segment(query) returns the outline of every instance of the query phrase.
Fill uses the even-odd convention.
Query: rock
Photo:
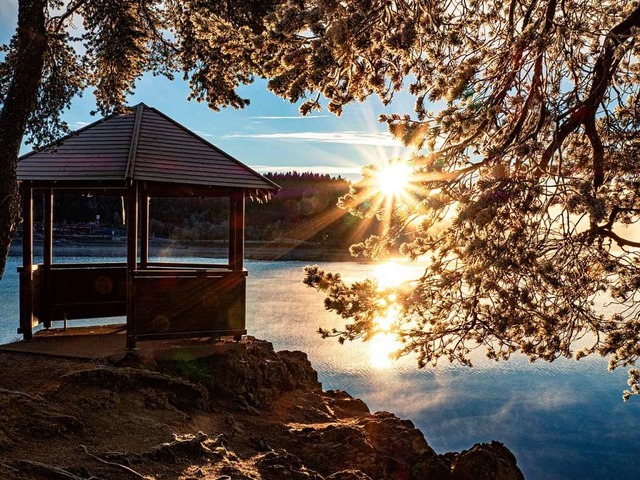
[[[163,403],[165,398],[168,403],[180,409],[188,410],[205,410],[208,405],[208,391],[203,387],[185,380],[153,371],[127,367],[115,368],[103,366],[71,373],[61,377],[62,384],[76,392],[78,385],[87,386],[98,386],[102,388],[118,392],[123,391],[150,389],[158,391],[155,397],[161,397]]]
[[[295,388],[309,388],[313,390],[318,390],[322,387],[318,381],[317,374],[309,361],[306,353],[299,351],[279,351],[277,354],[284,362],[291,375],[292,380]]]
[[[410,421],[402,420],[389,413],[380,412],[372,415],[365,415],[352,423],[334,423],[313,428],[309,426],[299,429],[291,429],[290,433],[293,437],[289,450],[297,455],[305,465],[324,475],[328,475],[347,470],[358,470],[376,480],[414,479],[449,480],[450,468],[429,446],[420,431],[416,429]]]
[[[161,444],[154,447],[147,452],[142,453],[138,455],[155,460],[166,461],[170,460],[175,462],[179,459],[185,457],[195,457],[206,456],[212,452],[211,445],[207,445],[210,441],[208,435],[202,432],[197,432],[195,435],[188,435],[178,436],[172,441]],[[217,447],[219,442],[214,440],[214,443]]]
[[[258,437],[253,437],[249,439],[249,442],[254,449],[258,452],[267,452],[273,449],[271,447],[263,437],[257,438]]]
[[[317,373],[312,367],[305,353],[287,351],[276,353],[271,343],[251,337],[247,337],[242,348],[220,351],[213,349],[210,355],[188,360],[164,359],[158,362],[158,368],[167,373],[180,375],[193,382],[199,382],[206,386],[210,396],[217,403],[236,410],[255,414],[260,413],[253,409],[269,408],[278,397],[284,392],[302,388],[320,391],[320,385],[317,380]]]
[[[297,390],[294,395],[295,401],[289,405],[289,415],[293,416],[299,423],[323,423],[332,422],[338,419],[335,411],[329,405],[327,397],[321,392],[302,390]]]
[[[34,452],[33,460],[53,469],[67,470],[83,478],[112,478],[98,469],[111,469],[113,465],[99,466],[90,455],[78,456],[78,445],[91,438],[91,451],[107,462],[129,465],[162,478],[258,480],[524,480],[512,453],[500,443],[480,444],[460,453],[436,454],[413,423],[386,412],[371,414],[365,403],[340,390],[322,391],[315,372],[304,353],[287,351],[276,353],[269,342],[250,338],[223,348],[201,348],[198,356],[182,353],[157,359],[151,369],[133,368],[137,357],[133,355],[112,360],[118,367],[83,363],[85,370],[77,371],[79,363],[73,363],[59,373],[68,373],[44,392],[35,388],[24,392],[0,388],[0,478],[45,478],[13,475],[21,469],[46,468],[18,464],[23,451]],[[57,449],[41,449],[42,438],[51,438]]]
[[[368,407],[362,400],[353,398],[350,394],[341,390],[329,390],[324,392],[325,397],[329,398],[328,405],[337,413],[343,414],[339,416],[359,416],[371,413],[370,412]]]
[[[452,470],[451,480],[524,480],[524,476],[518,467],[515,456],[500,442],[494,441],[490,443],[475,444],[470,450],[466,450],[458,454],[452,454],[451,472]]]
[[[326,480],[372,480],[370,476],[367,475],[359,470],[346,470],[337,472],[326,477]]]
[[[284,450],[279,449],[266,453],[256,461],[256,467],[264,480],[325,480],[322,476],[316,472],[305,467],[299,459]]]
[[[252,471],[248,471],[244,468],[240,468],[235,465],[224,465],[220,470],[221,476],[215,479],[218,480],[225,480],[225,477],[234,480],[256,480],[256,475]]]
[[[243,425],[237,420],[235,416],[229,413],[229,414],[225,415],[224,422],[228,432],[232,435],[239,434],[243,433],[244,429]]]

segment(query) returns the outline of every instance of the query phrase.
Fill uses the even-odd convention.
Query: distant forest
[[[265,175],[283,188],[267,202],[246,201],[246,241],[303,241],[312,245],[332,248],[347,247],[377,227],[358,228],[363,221],[336,207],[337,199],[348,191],[349,182],[343,178],[311,173],[288,172],[284,173],[269,173]],[[219,198],[155,198],[151,199],[150,216],[150,238],[165,238],[183,242],[226,241],[228,233],[228,200]],[[102,231],[123,232],[121,198],[60,194],[55,197],[54,220],[59,232],[64,225],[93,224]],[[36,221],[41,214],[36,206]]]

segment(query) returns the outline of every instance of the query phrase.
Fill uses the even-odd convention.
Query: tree
[[[344,104],[375,93],[387,103],[406,81],[416,100],[414,115],[383,116],[392,133],[417,150],[408,164],[412,171],[407,191],[386,201],[374,201],[388,172],[375,166],[364,171],[364,179],[342,200],[342,205],[358,215],[388,219],[385,233],[352,247],[352,253],[378,258],[395,249],[412,259],[425,258],[428,264],[422,277],[395,291],[379,290],[372,280],[346,285],[339,276],[313,267],[307,270],[306,284],[327,292],[326,306],[349,320],[344,330],[320,331],[343,341],[370,337],[382,329],[376,319],[383,315],[392,294],[401,311],[391,329],[403,344],[399,354],[417,352],[420,367],[444,359],[468,365],[470,349],[484,347],[490,358],[505,359],[519,350],[532,360],[598,354],[610,357],[610,368],[635,364],[640,353],[639,289],[640,285],[640,245],[628,228],[640,215],[640,172],[637,161],[640,146],[639,3],[589,0],[542,0],[418,2],[402,1],[293,2],[270,18],[274,55],[268,66],[274,90],[289,96],[317,90],[330,100],[329,109],[339,113]],[[607,314],[594,309],[594,299],[609,297]],[[629,395],[638,392],[638,370],[631,370]],[[304,34],[290,35],[290,23]],[[314,99],[303,108],[318,107]]]
[[[14,168],[21,134],[27,124],[39,141],[60,126],[59,113],[75,93],[96,84],[99,110],[107,112],[123,109],[125,96],[145,70],[168,75],[181,71],[190,82],[194,98],[207,101],[213,109],[221,105],[240,107],[246,102],[234,92],[239,84],[251,81],[253,73],[268,78],[271,91],[292,101],[304,100],[302,114],[320,107],[326,98],[329,110],[339,115],[344,105],[376,94],[386,104],[403,88],[416,97],[415,114],[383,116],[391,132],[416,149],[411,162],[411,188],[380,202],[380,167],[372,165],[341,203],[358,215],[386,219],[385,232],[353,247],[352,253],[380,257],[390,251],[429,259],[423,276],[398,292],[380,291],[371,280],[348,286],[336,275],[310,268],[305,282],[328,293],[327,306],[350,320],[343,331],[323,332],[344,339],[367,338],[379,328],[375,320],[392,294],[401,308],[393,329],[404,345],[401,353],[417,352],[420,366],[446,359],[468,365],[470,348],[483,346],[492,358],[503,359],[520,350],[534,360],[598,353],[609,357],[611,367],[635,364],[640,353],[640,270],[639,243],[624,229],[636,221],[640,212],[640,170],[638,166],[640,107],[638,52],[640,2],[611,0],[393,0],[285,0],[269,2],[138,1],[128,0],[70,1],[62,14],[50,14],[45,0],[20,0],[19,27],[2,66],[0,128],[1,198],[10,205],[8,218],[0,218],[0,246],[6,244],[16,220]],[[86,53],[78,54],[65,26],[78,14],[84,19]],[[593,301],[606,294],[617,308],[610,315],[596,312]],[[631,393],[638,393],[640,373],[632,369]]]

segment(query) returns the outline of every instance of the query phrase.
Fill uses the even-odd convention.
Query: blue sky
[[[358,179],[361,166],[372,161],[404,155],[406,151],[387,132],[386,125],[377,122],[379,113],[411,112],[414,100],[407,94],[400,94],[386,109],[377,98],[370,98],[364,103],[347,106],[339,119],[327,111],[315,112],[310,116],[300,117],[297,106],[268,92],[265,81],[258,79],[254,84],[241,88],[240,95],[251,99],[251,105],[242,110],[225,109],[218,113],[211,111],[206,105],[187,101],[189,89],[186,83],[180,79],[170,81],[165,78],[147,75],[139,83],[135,93],[128,99],[131,105],[143,102],[160,110],[243,162],[262,172],[286,170],[312,171]],[[86,92],[84,96],[75,100],[70,111],[64,115],[73,130],[98,119],[88,113],[96,108],[91,92]],[[0,0],[0,43],[7,42],[15,30],[17,13],[16,0]]]

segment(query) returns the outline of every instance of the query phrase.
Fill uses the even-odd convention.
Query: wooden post
[[[149,249],[149,214],[150,198],[147,190],[144,186],[140,191],[140,268],[146,269],[148,265]]]
[[[244,191],[234,191],[230,196],[230,210],[229,233],[229,261],[230,269],[234,271],[242,271],[244,267],[243,265],[244,253],[244,222],[245,206]]]
[[[137,269],[138,233],[138,182],[134,180],[129,188],[127,211],[127,315],[127,348],[135,348],[135,293],[134,276]]]
[[[30,183],[24,183],[22,190],[23,238],[23,262],[21,274],[21,294],[20,327],[17,333],[22,333],[23,339],[28,341],[32,339],[33,303],[33,189]]]
[[[233,192],[229,194],[229,220],[228,243],[228,261],[229,269],[233,269],[233,261],[235,257],[235,252],[234,221],[235,215],[234,210],[235,206],[234,199],[234,194]]]
[[[52,290],[51,279],[51,272],[53,260],[53,202],[54,198],[53,189],[49,188],[43,192],[44,198],[44,208],[43,269],[42,288],[43,292],[42,305],[41,311],[43,316],[42,320],[46,329],[51,328],[51,294]]]

